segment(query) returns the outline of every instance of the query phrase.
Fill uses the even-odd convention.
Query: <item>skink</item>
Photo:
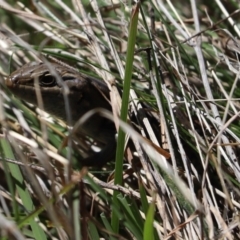
[[[26,101],[36,105],[37,101],[35,91],[34,79],[38,78],[40,93],[41,91],[45,111],[61,119],[66,121],[66,110],[63,95],[63,82],[69,88],[69,92],[68,96],[73,124],[87,112],[90,110],[97,108],[103,108],[111,111],[111,107],[109,101],[109,90],[105,83],[97,79],[86,76],[69,67],[61,65],[57,63],[51,63],[52,71],[50,71],[47,65],[43,63],[32,62],[25,65],[11,74],[6,80],[6,84],[16,96]],[[82,127],[78,129],[77,134],[82,135],[86,134],[95,140],[99,141],[105,145],[101,151],[90,156],[82,160],[82,165],[89,166],[101,166],[110,160],[114,158],[116,145],[115,138],[115,128],[113,123],[99,116],[95,116],[89,119]],[[60,77],[61,81],[52,74],[55,71]]]

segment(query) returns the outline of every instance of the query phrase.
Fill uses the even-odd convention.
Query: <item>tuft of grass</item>
[[[142,1],[133,6],[122,2],[92,1],[30,1],[2,1],[1,3],[0,38],[1,64],[0,114],[1,134],[0,138],[1,204],[0,227],[4,230],[0,233],[2,239],[101,239],[239,239],[239,183],[240,179],[239,150],[240,131],[239,126],[239,48],[238,1],[225,1],[180,1],[176,2]],[[65,62],[85,74],[105,81],[109,88],[112,115],[103,111],[101,114],[114,121],[118,131],[116,162],[112,161],[102,168],[81,168],[79,152],[66,146],[68,129],[65,123],[53,117],[40,113],[36,106],[31,106],[15,98],[3,83],[5,77],[28,62],[46,60]],[[86,149],[91,148],[88,136],[84,141]]]

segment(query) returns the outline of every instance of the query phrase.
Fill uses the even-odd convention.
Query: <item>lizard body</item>
[[[63,120],[67,120],[63,93],[64,85],[68,87],[69,91],[68,96],[71,113],[72,122],[73,124],[87,112],[90,110],[97,108],[103,108],[111,111],[111,106],[108,100],[109,98],[109,90],[105,83],[97,79],[86,76],[69,67],[69,68],[56,63],[51,63],[51,69],[44,63],[31,62],[31,63],[25,65],[11,74],[6,80],[6,84],[16,96],[23,100],[36,105],[37,101],[35,91],[36,83],[37,83],[42,96],[45,111]],[[78,129],[77,134],[80,135],[87,135],[100,142],[104,145],[103,149],[99,152],[82,160],[82,164],[86,166],[101,166],[114,157],[116,145],[115,138],[115,128],[113,123],[99,116],[94,115],[83,126]],[[56,74],[60,77],[55,76]]]

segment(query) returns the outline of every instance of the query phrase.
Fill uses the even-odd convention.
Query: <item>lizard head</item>
[[[44,106],[44,110],[57,117],[66,120],[65,102],[64,98],[68,98],[70,110],[71,110],[73,122],[77,121],[80,117],[88,111],[95,108],[103,108],[111,110],[110,105],[108,102],[109,95],[109,91],[106,85],[102,81],[88,77],[72,69],[53,62],[49,67],[43,63],[32,62],[25,65],[11,74],[5,81],[6,84],[17,97],[32,104],[37,105],[37,99],[36,94],[41,94]]]

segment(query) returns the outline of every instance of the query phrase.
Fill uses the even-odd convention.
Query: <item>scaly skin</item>
[[[67,120],[63,92],[63,85],[67,86],[69,90],[68,97],[73,125],[88,111],[97,108],[103,108],[111,111],[111,107],[108,101],[109,97],[109,91],[104,82],[98,80],[79,73],[73,69],[56,63],[51,63],[51,69],[49,69],[47,65],[43,63],[32,62],[13,72],[6,80],[6,84],[16,96],[23,100],[36,105],[37,101],[35,91],[36,82],[41,92],[45,111],[65,121]],[[116,145],[115,138],[115,128],[113,123],[99,116],[94,115],[77,131],[77,135],[82,136],[87,135],[100,142],[106,146],[101,151],[81,161],[82,165],[89,166],[101,166],[113,158],[114,158]]]

